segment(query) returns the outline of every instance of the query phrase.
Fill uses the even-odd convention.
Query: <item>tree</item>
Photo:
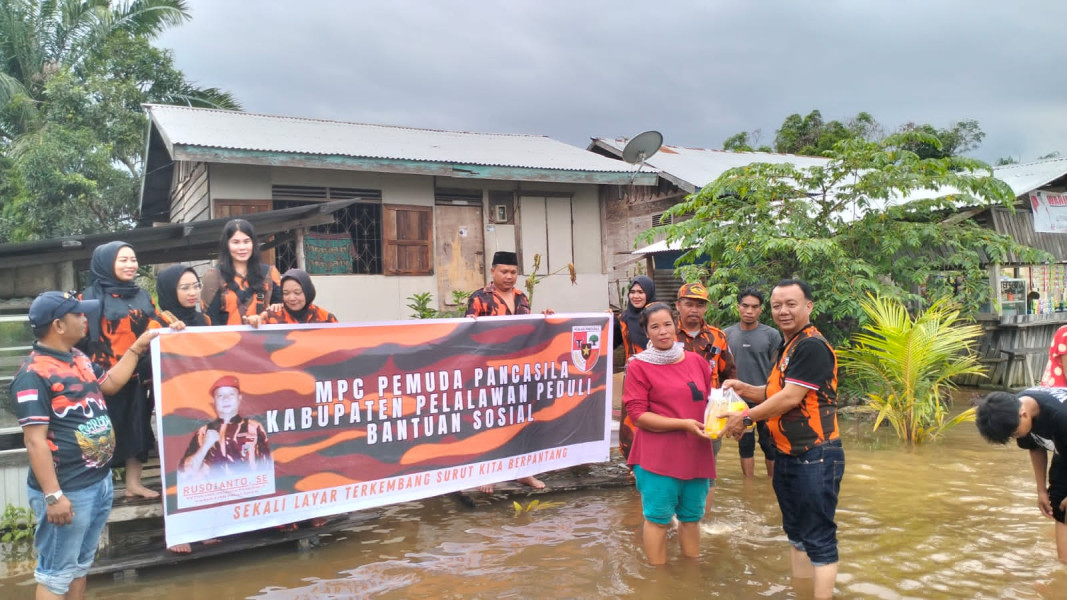
[[[828,164],[799,169],[791,164],[758,163],[731,170],[664,213],[664,217],[692,214],[692,218],[646,231],[641,238],[647,241],[660,234],[688,249],[677,261],[684,279],[706,281],[711,296],[721,300],[710,309],[713,322],[734,320],[732,299],[740,288],[754,286],[766,289],[781,278],[798,277],[810,282],[817,296],[813,320],[833,344],[844,342],[864,318],[859,300],[868,294],[920,304],[947,295],[961,302],[964,316],[974,314],[990,295],[985,263],[1002,260],[1014,251],[1022,262],[1042,262],[1048,256],[964,218],[947,218],[963,206],[1012,206],[1014,195],[1007,185],[993,177],[990,167],[979,161],[958,157],[925,160],[906,148],[922,143],[939,146],[938,138],[918,132],[892,134],[880,143],[853,138],[838,142],[828,154]],[[926,285],[945,273],[951,285]],[[924,299],[919,290],[924,286],[931,297]]]
[[[769,146],[765,145],[754,147],[758,143],[761,136],[761,131],[757,129],[750,132],[741,132],[723,141],[723,150],[739,152],[771,152],[775,151]],[[751,144],[748,137],[751,136]]]
[[[985,136],[976,120],[965,120],[952,123],[948,128],[936,129],[930,124],[917,125],[911,122],[904,124],[900,129],[901,133],[912,132],[920,132],[937,139],[939,144],[935,145],[929,142],[919,141],[910,142],[907,149],[915,153],[921,158],[943,158],[962,155],[978,148]]]
[[[802,118],[799,113],[788,116],[776,133],[775,148],[776,152],[816,156],[822,156],[840,141],[857,138],[872,141],[881,137],[882,128],[869,113],[861,112],[845,124],[835,120],[825,123],[819,110],[814,110]]]
[[[44,100],[45,90],[50,79],[63,70],[78,71],[101,47],[118,34],[151,39],[170,26],[181,24],[190,17],[185,0],[126,0],[119,2],[108,0],[4,0],[0,5],[0,105],[4,110],[0,139],[9,141],[32,127],[36,105]]]
[[[955,388],[954,379],[966,375],[983,374],[984,370],[973,351],[975,342],[983,333],[980,325],[961,322],[960,311],[942,297],[913,318],[903,303],[895,299],[869,297],[860,303],[868,323],[853,338],[853,346],[837,352],[842,366],[868,389],[870,402],[866,407],[877,413],[874,430],[888,420],[899,438],[915,445],[932,440],[954,425],[973,419],[974,408],[970,408],[953,418],[949,418],[949,392]]]
[[[174,66],[172,53],[151,46],[151,39],[166,27],[188,19],[184,0],[58,2],[15,0],[0,4],[0,48],[5,52],[0,83],[6,94],[0,107],[0,243],[123,229],[133,227],[141,176],[147,122],[141,104],[151,102],[233,109],[241,108],[230,95],[217,89],[196,87]]]
[[[844,122],[835,120],[825,121],[819,110],[812,110],[807,116],[796,113],[788,116],[776,132],[773,152],[814,156],[826,156],[838,142],[853,139],[875,142],[885,139],[885,130],[871,114],[862,112]],[[907,149],[917,154],[921,158],[940,158],[962,155],[978,148],[985,136],[976,120],[964,120],[951,123],[950,127],[938,129],[929,124],[906,123],[898,129],[898,133],[916,132],[937,138],[939,146],[913,141],[914,146]],[[727,139],[724,143],[724,150],[750,150],[756,142],[749,144],[747,132],[742,132]]]

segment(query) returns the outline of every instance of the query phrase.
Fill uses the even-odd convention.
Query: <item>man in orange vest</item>
[[[725,429],[732,437],[739,437],[752,422],[767,420],[778,453],[772,482],[783,517],[783,528],[791,544],[792,574],[797,579],[813,579],[815,599],[832,598],[838,565],[835,513],[845,461],[839,437],[836,414],[837,363],[834,350],[810,321],[814,298],[807,283],[794,279],[780,281],[772,290],[769,301],[772,315],[785,340],[765,386],[756,386],[733,379],[724,382],[723,387],[732,389],[757,406],[739,413],[729,413]]]

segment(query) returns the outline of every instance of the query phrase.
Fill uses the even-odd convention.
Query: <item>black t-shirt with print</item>
[[[48,427],[47,438],[60,487],[64,490],[77,490],[98,482],[110,473],[108,465],[114,451],[115,437],[99,382],[106,379],[106,372],[78,349],[63,353],[35,343],[33,350],[17,372],[11,384],[11,396],[18,421],[21,427],[44,426]],[[28,478],[29,486],[38,490],[42,489],[31,468]]]
[[[1038,417],[1033,419],[1030,434],[1021,438],[1017,439],[1017,445],[1024,449],[1043,449],[1061,454],[1067,453],[1067,407],[1064,403],[1067,399],[1067,388],[1030,388],[1017,393],[1017,398],[1028,396],[1034,399],[1038,404],[1040,411]]]
[[[829,347],[819,339],[810,338],[799,341],[795,351],[785,371],[785,382],[797,384],[810,389],[817,390],[827,387],[834,376],[835,359],[833,353]]]

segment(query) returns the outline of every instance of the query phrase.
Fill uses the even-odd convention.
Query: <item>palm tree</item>
[[[874,426],[875,431],[885,421],[889,421],[900,439],[917,444],[933,439],[955,424],[973,419],[973,407],[953,418],[949,418],[948,392],[955,388],[953,379],[965,375],[985,373],[972,349],[974,343],[983,334],[980,325],[961,323],[959,310],[943,298],[912,318],[901,301],[886,297],[869,297],[860,303],[868,321],[859,333],[854,334],[852,347],[838,352],[842,365],[870,391],[868,409],[878,413]]]
[[[0,132],[0,139],[8,142],[30,128],[49,78],[63,69],[77,70],[95,50],[99,48],[113,35],[119,32],[152,39],[167,28],[187,21],[190,17],[186,0],[0,0],[0,107],[5,109],[8,121]]]

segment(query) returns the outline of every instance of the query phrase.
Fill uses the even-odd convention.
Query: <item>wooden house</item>
[[[516,251],[520,258],[520,276],[532,273],[536,254],[541,256],[540,274],[548,274],[535,289],[534,310],[551,308],[557,311],[601,310],[607,307],[608,253],[603,242],[601,186],[654,186],[658,176],[650,171],[634,175],[631,166],[543,136],[440,131],[149,104],[150,129],[141,210],[142,224],[186,223],[345,200],[353,203],[333,213],[336,222],[262,240],[280,271],[299,265],[310,272],[318,292],[317,303],[347,321],[379,321],[409,318],[408,297],[425,292],[433,293],[436,309],[452,308],[452,291],[472,291],[486,284],[492,256],[498,250]],[[574,264],[578,284],[571,284],[566,265]]]

